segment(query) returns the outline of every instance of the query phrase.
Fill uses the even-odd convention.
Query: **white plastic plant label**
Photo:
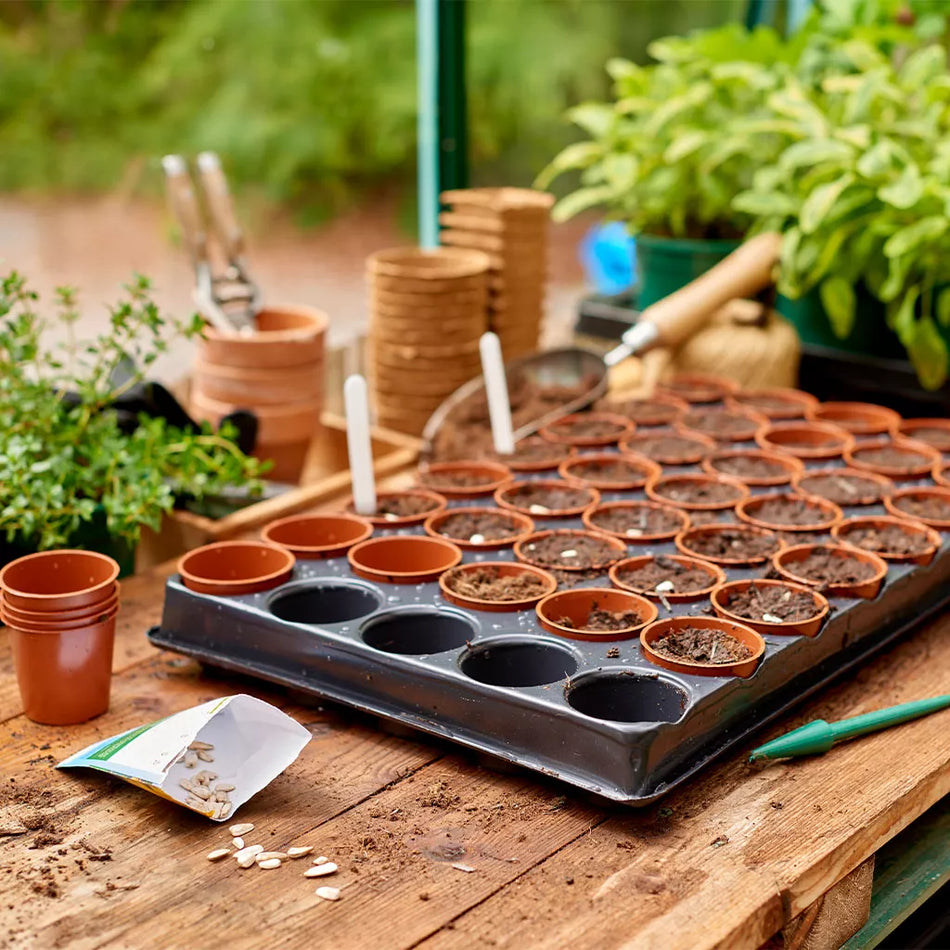
[[[248,695],[239,694],[208,702],[96,743],[60,762],[58,768],[85,767],[101,770],[217,821],[224,821],[293,762],[311,738],[307,729],[273,706]]]

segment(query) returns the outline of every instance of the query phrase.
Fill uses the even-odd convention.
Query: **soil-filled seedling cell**
[[[269,609],[278,618],[295,623],[320,625],[341,623],[366,616],[382,606],[382,598],[376,591],[367,586],[341,581],[329,583],[307,583],[284,587],[269,600]]]
[[[375,649],[386,653],[418,656],[441,653],[462,647],[474,636],[475,628],[461,615],[432,609],[420,608],[387,612],[363,624],[361,635],[364,642]]]
[[[463,653],[459,661],[459,667],[466,676],[486,685],[506,687],[526,687],[548,685],[572,676],[578,668],[578,660],[571,651],[559,645],[541,640],[520,638],[490,640]]]
[[[598,719],[626,723],[677,722],[686,710],[688,695],[681,687],[662,677],[621,672],[595,673],[573,682],[567,692],[567,700],[571,707],[585,715]]]

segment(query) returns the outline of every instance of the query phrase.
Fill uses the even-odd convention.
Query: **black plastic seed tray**
[[[637,805],[648,804],[813,691],[845,673],[940,608],[950,599],[950,551],[946,540],[930,566],[890,564],[883,590],[873,601],[831,597],[832,611],[818,637],[765,635],[766,654],[751,678],[688,675],[661,670],[646,659],[638,640],[591,643],[558,638],[541,629],[533,610],[514,613],[477,612],[448,605],[435,582],[408,586],[370,583],[352,575],[345,557],[322,561],[298,561],[291,582],[264,593],[226,598],[194,593],[176,575],[168,580],[162,623],[149,634],[152,643],[216,666],[248,674],[359,708],[543,773],[612,800]],[[677,553],[673,542],[628,545],[628,554]],[[511,549],[464,554],[464,562],[515,559]],[[701,615],[702,602],[671,605],[659,615]],[[728,580],[764,576],[768,566],[726,570]],[[602,492],[603,501],[645,498],[643,491]],[[580,520],[536,520],[537,528],[582,527]],[[846,516],[883,513],[883,506],[844,508]],[[665,467],[665,471],[699,471],[698,466]],[[490,498],[451,504],[492,505]],[[805,535],[802,541],[827,540],[827,536]],[[422,528],[400,529],[400,533],[422,533]],[[606,575],[593,583],[609,587]]]

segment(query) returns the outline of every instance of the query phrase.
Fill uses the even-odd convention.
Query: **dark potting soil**
[[[753,582],[743,591],[732,593],[726,606],[729,611],[744,618],[756,621],[775,622],[775,618],[780,621],[787,622],[801,621],[814,617],[819,611],[812,596],[807,592],[795,590],[791,587],[759,586]]]
[[[551,442],[539,436],[533,436],[516,443],[514,454],[499,456],[499,460],[503,462],[527,463],[534,462],[548,462],[557,463],[570,455],[570,447]]]
[[[892,446],[887,446],[880,448],[857,449],[852,453],[855,458],[869,465],[885,467],[901,471],[908,471],[930,464],[931,459],[926,455],[911,449]]]
[[[950,502],[939,497],[929,496],[905,496],[894,500],[894,504],[899,510],[922,520],[950,521]]]
[[[639,615],[634,611],[612,612],[598,606],[595,600],[586,619],[582,625],[576,625],[569,617],[559,617],[556,622],[562,626],[581,631],[617,631],[634,627],[641,623]]]
[[[670,381],[662,383],[663,390],[688,402],[702,403],[715,402],[725,397],[730,390],[713,382],[705,383],[674,379]]]
[[[743,493],[737,486],[716,481],[712,475],[708,481],[692,480],[672,480],[659,483],[655,486],[654,491],[661,496],[677,503],[690,504],[730,504],[742,499]]]
[[[545,512],[582,508],[592,503],[592,494],[585,489],[568,487],[549,487],[530,482],[527,482],[504,491],[504,500],[519,508],[541,515]]]
[[[653,650],[660,655],[673,660],[683,660],[696,663],[727,664],[741,661],[751,656],[752,652],[746,645],[731,635],[721,630],[687,627],[654,641],[651,645]]]
[[[823,585],[845,585],[858,583],[869,579],[876,572],[873,565],[846,554],[836,554],[824,549],[819,549],[809,553],[805,558],[787,563],[785,569],[798,576]]]
[[[757,427],[755,421],[739,413],[731,412],[727,410],[698,410],[686,414],[681,421],[684,426],[715,438],[727,439],[750,438]]]
[[[924,534],[915,532],[905,531],[895,525],[888,524],[881,527],[864,526],[850,529],[843,537],[848,543],[878,553],[893,555],[913,555],[922,553],[930,547],[930,543]]]
[[[587,480],[617,483],[642,482],[646,480],[646,472],[621,459],[613,459],[609,461],[598,460],[573,464],[570,468],[571,476]]]
[[[388,517],[395,518],[410,517],[434,510],[439,507],[439,502],[422,496],[407,494],[399,494],[395,495],[379,497],[375,517]],[[353,510],[351,505],[349,510]]]
[[[500,512],[486,511],[482,513],[458,513],[448,515],[438,528],[439,534],[449,538],[478,543],[484,541],[494,541],[515,536],[519,532],[519,528],[513,519]]]
[[[764,557],[775,553],[779,548],[779,539],[773,535],[764,535],[743,530],[740,526],[725,526],[720,530],[696,535],[689,538],[686,543],[690,550],[706,557],[738,559]]]
[[[754,456],[731,456],[712,460],[711,464],[718,472],[738,478],[775,478],[788,474],[788,470],[783,465],[770,459]]]
[[[603,509],[592,515],[591,522],[599,528],[631,537],[646,535],[667,534],[680,531],[683,526],[683,519],[672,511],[643,507]]]
[[[553,423],[549,428],[551,432],[561,438],[567,439],[620,437],[627,428],[617,423],[602,419],[581,417],[581,418]]]
[[[747,510],[749,515],[757,520],[768,524],[802,526],[806,526],[821,523],[827,523],[830,519],[830,515],[817,505],[803,498],[790,498],[771,498],[754,507],[748,506]]]
[[[640,591],[653,593],[662,585],[662,593],[686,593],[706,589],[715,581],[710,573],[699,568],[684,565],[665,556],[659,555],[652,560],[637,568],[626,569],[618,575],[623,583]]]
[[[789,411],[793,408],[800,410],[803,417],[804,409],[801,403],[791,399],[785,399],[775,396],[750,393],[745,394],[740,392],[732,395],[736,401],[754,410],[761,410],[766,413],[772,411]]]
[[[476,600],[507,602],[519,601],[542,596],[547,588],[541,578],[527,571],[516,575],[501,575],[497,567],[484,567],[480,569],[454,573],[447,581],[449,588],[458,595]]]
[[[442,488],[448,489],[484,486],[490,485],[498,480],[492,473],[467,470],[447,472],[420,472],[418,477],[421,484],[436,491]]]
[[[630,444],[630,449],[651,459],[668,464],[676,464],[699,458],[709,450],[707,445],[697,440],[684,436],[660,434],[648,438],[638,439]]]
[[[943,452],[950,452],[950,429],[922,426],[922,427],[914,429],[907,433],[910,438],[918,440],[927,444]]]
[[[524,552],[531,562],[544,566],[550,566],[558,568],[589,568],[605,566],[619,559],[622,554],[605,541],[582,534],[553,534],[531,542],[523,547]]]
[[[597,407],[624,416],[641,425],[666,425],[674,421],[682,414],[682,410],[674,405],[662,401],[646,399],[633,399],[618,403],[604,402]]]
[[[849,474],[847,475],[820,475],[808,476],[800,480],[799,487],[803,492],[816,495],[839,505],[870,504],[879,502],[884,494],[882,486],[868,478]]]

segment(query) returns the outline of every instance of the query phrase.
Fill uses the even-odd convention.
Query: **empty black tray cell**
[[[366,616],[378,608],[382,599],[371,589],[353,584],[337,583],[300,585],[284,589],[268,603],[269,609],[278,618],[291,622],[309,624],[327,624],[340,623]]]
[[[646,722],[676,722],[684,713],[688,698],[685,690],[665,679],[622,672],[593,674],[576,683],[569,691],[567,697],[568,703],[579,712],[598,719],[627,723]]]
[[[443,652],[461,647],[476,634],[474,627],[459,615],[430,608],[418,608],[406,610],[397,610],[385,613],[367,622],[361,632],[362,640],[373,648],[388,653],[408,655],[425,655]]]
[[[577,659],[568,649],[552,643],[521,639],[487,641],[478,647],[467,652],[461,657],[460,668],[466,675],[483,684],[507,687],[528,687],[554,683],[576,672],[578,665]]]

